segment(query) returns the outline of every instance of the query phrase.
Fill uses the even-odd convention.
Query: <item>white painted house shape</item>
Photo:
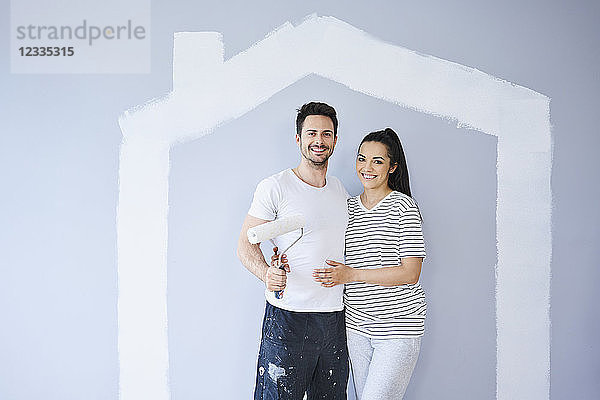
[[[551,178],[552,151],[549,98],[526,88],[495,78],[480,71],[383,42],[336,18],[311,16],[295,27],[288,22],[248,49],[224,61],[221,34],[209,32],[175,33],[173,71],[173,90],[166,96],[124,113],[119,121],[123,134],[119,168],[118,243],[120,399],[125,400],[169,400],[166,275],[169,156],[171,145],[193,140],[207,134],[226,121],[240,117],[288,86],[311,74],[322,76],[356,91],[405,107],[455,121],[459,124],[497,137],[497,205],[496,212],[498,257],[496,275],[497,361],[497,399],[547,399],[549,394],[551,219]],[[319,59],[318,64],[297,62],[304,58]],[[143,286],[138,280],[142,274],[145,278]]]

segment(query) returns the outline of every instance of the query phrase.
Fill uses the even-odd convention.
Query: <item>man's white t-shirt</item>
[[[343,309],[343,285],[338,285],[332,288],[323,287],[313,279],[312,274],[315,268],[326,266],[325,260],[344,262],[344,242],[345,230],[348,222],[347,205],[348,194],[341,182],[336,177],[326,176],[326,186],[319,188],[311,186],[299,179],[290,168],[263,180],[258,185],[248,214],[258,218],[270,221],[294,215],[303,215],[306,221],[303,237],[286,254],[291,271],[287,275],[286,287],[281,299],[276,299],[274,293],[265,289],[265,295],[268,302],[275,306],[289,311],[312,312],[324,312],[339,311]],[[300,235],[300,229],[278,237],[273,240],[281,252]]]

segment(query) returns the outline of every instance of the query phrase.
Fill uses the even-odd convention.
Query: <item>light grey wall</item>
[[[226,58],[235,55],[287,20],[297,22],[310,13],[332,15],[392,43],[478,69],[550,96],[554,141],[553,190],[552,372],[551,399],[599,397],[600,352],[595,340],[600,334],[597,312],[599,275],[597,267],[600,214],[597,207],[599,162],[595,154],[599,144],[596,123],[597,94],[600,89],[598,27],[600,8],[595,2],[508,2],[414,3],[382,2],[257,2],[192,3],[155,1],[152,5],[152,75],[10,75],[7,55],[0,71],[2,83],[2,137],[0,159],[3,195],[0,199],[0,316],[0,399],[116,399],[118,395],[115,214],[120,133],[116,121],[120,112],[170,90],[173,31],[218,31],[224,34]],[[494,306],[496,138],[457,127],[448,122],[358,94],[324,79],[311,76],[284,90],[253,111],[218,128],[214,134],[172,150],[171,157],[168,273],[170,376],[173,399],[212,398],[237,399],[250,397],[263,303],[261,284],[241,267],[234,254],[235,242],[257,180],[299,161],[293,142],[294,109],[308,99],[322,99],[336,106],[340,115],[340,141],[331,163],[331,172],[340,177],[353,195],[361,189],[352,169],[357,141],[369,130],[392,125],[401,135],[407,153],[414,193],[424,213],[428,255],[422,277],[430,306],[421,356],[406,398],[495,398],[495,325]],[[3,55],[12,51],[5,36],[0,39]],[[6,1],[1,14],[9,15]],[[1,26],[8,31],[7,16]]]

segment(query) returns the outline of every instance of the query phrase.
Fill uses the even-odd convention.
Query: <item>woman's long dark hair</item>
[[[385,130],[372,132],[366,135],[360,143],[359,148],[365,142],[378,142],[384,144],[387,149],[388,156],[390,159],[390,166],[397,165],[396,169],[389,175],[388,182],[388,186],[393,190],[401,192],[411,197],[412,197],[410,188],[409,175],[406,160],[401,142],[395,131],[390,128],[383,129]]]

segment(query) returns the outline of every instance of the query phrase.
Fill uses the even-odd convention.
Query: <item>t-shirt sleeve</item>
[[[267,178],[262,181],[257,185],[251,205],[248,214],[258,218],[270,221],[277,219],[277,213],[279,201],[279,188],[275,180]]]
[[[346,200],[347,200],[351,197],[347,191],[345,187],[339,178],[335,177],[332,178],[336,180],[335,181],[339,191],[345,196]]]
[[[399,253],[399,258],[412,257],[420,257],[425,258],[426,255],[422,230],[421,216],[416,205],[411,205],[400,215],[400,230]]]
[[[340,180],[340,185],[343,192],[345,196],[346,200],[350,199],[351,196],[350,196],[342,182]]]

